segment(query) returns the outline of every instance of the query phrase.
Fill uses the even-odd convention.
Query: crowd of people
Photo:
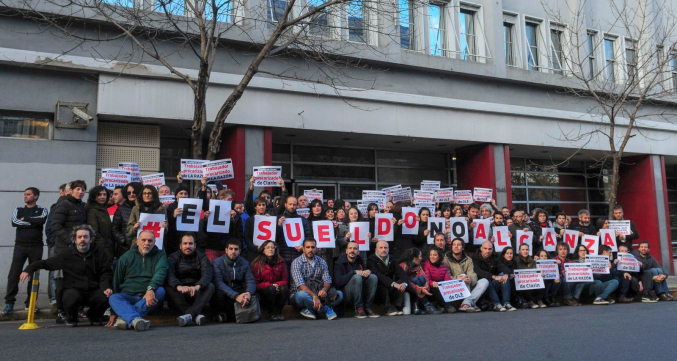
[[[387,202],[383,211],[376,202],[369,204],[364,218],[357,206],[341,199],[315,200],[289,195],[280,178],[281,197],[274,198],[267,189],[254,196],[254,176],[243,202],[236,201],[234,192],[217,184],[216,192],[209,188],[205,177],[196,196],[204,200],[199,232],[179,231],[176,220],[183,212],[178,200],[189,197],[190,189],[181,183],[173,192],[166,186],[156,187],[135,182],[110,190],[98,184],[87,193],[86,182],[78,180],[60,186],[60,199],[48,209],[37,205],[41,192],[32,186],[24,191],[24,206],[16,208],[11,219],[16,231],[15,249],[8,277],[4,314],[13,313],[20,282],[30,281],[35,270],[50,270],[48,293],[57,322],[75,326],[82,318],[122,329],[147,330],[151,323],[143,317],[167,301],[169,308],[178,311],[177,325],[204,324],[207,319],[202,311],[208,306],[217,322],[257,320],[258,307],[265,309],[271,321],[284,321],[283,307],[289,303],[306,319],[333,319],[352,309],[356,318],[465,312],[498,311],[592,304],[628,303],[637,298],[643,302],[672,301],[666,282],[668,274],[650,253],[649,242],[639,239],[639,232],[632,221],[630,235],[615,234],[619,252],[633,254],[641,266],[639,272],[618,271],[616,252],[602,244],[598,254],[609,256],[609,274],[595,274],[593,282],[566,282],[565,263],[584,262],[589,249],[579,243],[571,253],[570,245],[562,240],[566,230],[576,230],[582,235],[599,235],[598,230],[608,228],[608,220],[602,217],[593,225],[588,210],[580,210],[575,220],[561,212],[552,216],[540,208],[528,214],[519,209],[499,208],[494,200],[481,205],[445,203],[418,210],[419,233],[412,235],[402,233],[402,209],[410,204]],[[511,245],[496,253],[492,240],[475,246],[472,231],[468,242],[454,237],[449,226],[450,217],[465,217],[470,231],[479,219],[491,219],[491,227],[508,226]],[[536,269],[538,260],[554,259],[559,268],[559,278],[544,281],[545,288],[516,292],[515,270]],[[211,198],[233,202],[229,233],[208,232],[206,226]],[[276,238],[257,246],[253,238],[256,215],[274,216],[278,218]],[[335,248],[318,248],[313,233],[313,221],[332,221],[335,233]],[[141,213],[165,214],[162,249],[156,245],[156,233],[148,230],[139,231]],[[470,296],[456,302],[445,302],[438,283],[460,279],[470,291]],[[393,215],[394,239],[389,242],[373,237],[376,214],[384,211]],[[283,232],[284,220],[301,217],[304,239],[301,246],[288,247]],[[361,250],[350,234],[351,222],[369,221],[369,251]],[[428,218],[445,217],[446,229],[434,235],[434,244],[428,244]],[[555,228],[557,243],[555,253],[543,248],[543,228]],[[534,232],[532,245],[516,243],[518,230]],[[625,219],[621,205],[613,209],[615,221]],[[160,203],[160,195],[175,195],[172,204]],[[48,244],[48,257],[43,259],[43,230]],[[298,215],[297,208],[310,208],[308,218]],[[381,315],[371,307],[376,303],[384,305]]]

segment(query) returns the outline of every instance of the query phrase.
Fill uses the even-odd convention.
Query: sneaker
[[[271,319],[271,321],[284,321],[285,319],[283,315],[281,314],[278,314],[274,315]]]
[[[548,307],[541,301],[537,301],[539,302],[537,303],[540,308],[544,308]]]
[[[677,300],[677,299],[673,297],[668,293],[666,293],[666,297],[668,298],[668,301],[673,301]]]
[[[625,296],[620,296],[618,300],[619,303],[632,303],[633,301],[633,299]]]
[[[379,318],[380,316],[369,308],[366,308],[364,311],[369,318]]]
[[[324,307],[326,307],[326,311],[325,313],[328,321],[329,320],[333,320],[337,318],[338,317],[337,315],[331,307],[327,306]]]
[[[504,306],[504,307],[508,312],[512,311],[516,311],[516,307],[515,309],[510,303],[506,303]]]
[[[608,305],[609,303],[608,301],[600,297],[597,297],[593,302],[594,305]]]
[[[227,314],[223,313],[219,313],[217,317],[217,321],[220,323],[226,323],[227,321]]]
[[[659,300],[665,302],[669,301],[668,297],[667,297],[666,293],[661,293],[658,297]]]
[[[67,318],[65,312],[63,311],[59,311],[57,315],[56,322],[58,324],[64,324],[67,322]]]
[[[477,312],[482,312],[482,309],[476,305],[473,306],[473,307],[476,313]]]
[[[440,310],[430,303],[429,303],[425,305],[425,310],[427,314],[435,314],[433,315],[441,314],[444,312]]]
[[[206,317],[204,315],[200,314],[195,318],[194,322],[199,326],[203,325],[204,322],[206,322]]]
[[[150,321],[146,320],[142,318],[137,318],[132,321],[132,326],[135,330],[139,332],[147,330],[151,324]]]
[[[646,303],[654,303],[658,302],[658,299],[651,297],[650,294],[646,293],[645,292],[642,296],[641,302]]]
[[[307,317],[306,318],[315,320],[316,318],[316,316],[314,312],[306,308],[302,310],[301,309],[300,313],[303,317]]]
[[[506,310],[502,305],[498,304],[496,304],[493,309],[494,311],[499,312],[505,312]]]
[[[363,308],[361,307],[356,309],[354,317],[360,319],[365,319],[367,318],[367,314],[365,313]]]
[[[533,302],[530,302],[530,305],[531,309],[537,309],[541,307],[537,304]]]
[[[399,316],[404,315],[403,309],[402,311],[401,309],[397,311],[397,315]]]
[[[389,306],[385,311],[385,315],[390,316],[397,316],[398,314],[398,310],[395,308],[391,306]]]
[[[179,327],[183,327],[192,322],[192,317],[190,314],[186,314],[177,317],[177,322]]]
[[[457,311],[455,307],[451,305],[446,305],[445,308],[446,313],[455,313]]]
[[[471,312],[476,312],[475,307],[472,306],[468,304],[463,303],[459,309],[459,311],[473,313]]]
[[[118,317],[115,322],[113,327],[117,327],[119,329],[123,330],[127,330],[128,328],[128,326],[126,322],[122,319]]]
[[[608,301],[610,305],[615,304],[616,301],[613,299],[607,299],[607,301]]]
[[[416,306],[413,312],[411,313],[414,315],[425,315],[426,313],[425,311],[417,306]]]
[[[8,315],[12,314],[14,306],[13,304],[6,304],[4,309],[3,312],[4,315]]]

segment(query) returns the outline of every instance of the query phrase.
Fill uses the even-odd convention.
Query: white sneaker
[[[204,315],[200,314],[201,315],[196,316],[195,320],[194,320],[197,325],[200,326],[205,322],[206,317]]]
[[[142,318],[137,318],[132,321],[132,326],[135,330],[139,332],[144,331],[148,329],[150,325],[150,321],[146,320]]]
[[[609,303],[608,301],[600,297],[597,297],[593,302],[594,305],[608,305]]]
[[[177,322],[179,327],[183,327],[190,323],[192,321],[192,317],[190,314],[186,314],[178,317],[177,318]]]
[[[122,318],[118,317],[115,322],[113,327],[117,327],[117,328],[122,330],[126,330],[128,329],[128,325],[127,324]]]
[[[506,303],[504,306],[507,312],[508,311],[516,311],[516,307],[515,309],[510,303]]]

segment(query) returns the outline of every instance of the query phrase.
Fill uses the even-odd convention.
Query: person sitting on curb
[[[380,316],[371,310],[371,306],[376,292],[378,280],[376,275],[372,274],[370,270],[366,269],[362,258],[359,254],[359,245],[354,241],[349,241],[346,247],[346,253],[341,255],[334,267],[334,286],[344,294],[344,299],[347,305],[354,306],[355,310],[355,317],[362,319],[369,317],[376,318]]]
[[[240,256],[241,244],[238,239],[231,238],[227,241],[225,254],[215,259],[213,263],[214,271],[214,282],[216,286],[216,292],[212,300],[211,304],[219,313],[217,318],[219,323],[224,323],[228,321],[235,321],[235,302],[239,303],[243,307],[247,306],[256,292],[256,283],[249,264],[246,259]]]

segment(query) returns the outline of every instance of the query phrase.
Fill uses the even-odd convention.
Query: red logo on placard
[[[142,231],[151,231],[153,232],[155,237],[158,238],[160,237],[161,226],[161,222],[150,222],[143,226]]]

